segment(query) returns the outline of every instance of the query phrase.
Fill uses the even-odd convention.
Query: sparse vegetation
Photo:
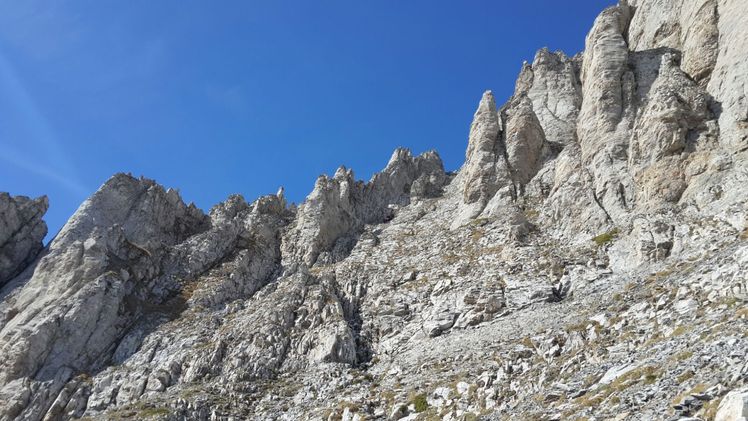
[[[525,217],[529,220],[533,220],[537,218],[539,216],[539,212],[536,209],[532,208],[527,208],[529,209],[525,209],[524,213]]]
[[[428,404],[427,399],[425,394],[421,393],[420,394],[412,393],[411,395],[410,402],[414,407],[415,411],[420,413],[426,411],[428,408]]]
[[[137,414],[141,418],[152,418],[165,416],[170,414],[169,409],[161,407],[157,407],[153,408],[147,408],[142,410]]]
[[[703,383],[699,383],[694,386],[690,389],[678,395],[672,400],[672,404],[677,404],[687,397],[693,394],[703,393],[709,386]]]
[[[471,239],[475,242],[479,241],[485,234],[485,229],[479,227],[472,230],[471,235]]]
[[[676,337],[681,336],[687,333],[691,330],[690,328],[684,325],[678,325],[671,334],[670,336],[672,337]]]
[[[693,352],[689,350],[684,351],[680,352],[672,357],[677,361],[683,361],[693,356]]]
[[[694,376],[694,372],[692,370],[688,369],[689,370],[686,370],[677,377],[676,379],[679,383],[683,383],[687,381],[693,377]]]
[[[598,405],[609,399],[613,402],[620,398],[614,395],[625,390],[636,383],[641,383],[647,385],[653,384],[662,374],[661,370],[653,366],[643,366],[630,371],[619,377],[610,383],[599,388],[596,393],[590,393],[575,399],[574,401],[578,406],[585,407],[593,407]]]
[[[606,244],[610,243],[617,238],[620,232],[621,231],[617,228],[612,229],[612,230],[592,238],[591,240],[599,247],[605,246]]]
[[[704,419],[709,420],[714,420],[719,406],[722,400],[721,396],[720,398],[716,398],[706,403],[703,407]]]

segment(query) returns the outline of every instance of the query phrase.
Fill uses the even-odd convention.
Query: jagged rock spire
[[[288,262],[295,261],[311,266],[316,262],[321,253],[326,253],[325,261],[336,260],[346,255],[353,243],[353,239],[365,224],[379,223],[390,218],[392,212],[388,205],[407,205],[412,198],[434,196],[440,194],[442,187],[447,180],[441,159],[432,150],[414,158],[409,149],[399,148],[393,154],[384,170],[374,175],[368,183],[355,180],[353,171],[341,166],[332,178],[323,175],[318,178],[314,189],[300,207],[298,217],[293,231],[292,240],[287,242],[285,257]]]
[[[715,333],[744,331],[744,318],[733,304],[746,301],[748,152],[746,148],[747,2],[739,0],[629,0],[601,13],[589,35],[585,53],[571,57],[541,48],[532,63],[523,63],[513,96],[498,110],[492,93],[484,93],[470,129],[465,165],[456,177],[446,174],[437,153],[396,149],[385,169],[364,183],[343,166],[332,177],[321,176],[304,204],[287,209],[283,189],[250,203],[234,194],[206,214],[150,180],[117,174],[82,205],[39,259],[23,251],[21,261],[35,260],[0,291],[0,419],[48,420],[167,417],[190,419],[227,418],[347,419],[408,416],[407,393],[418,392],[437,413],[530,419],[571,415],[607,419],[622,414],[654,420],[666,413],[703,418],[706,412],[693,402],[709,400],[712,409],[725,394],[717,414],[741,409],[746,368],[739,352],[748,348],[741,334],[709,340]],[[25,219],[20,231],[12,228],[0,194],[0,255],[6,251],[8,233],[31,232],[33,251],[41,248],[40,214]],[[588,405],[608,383],[626,374],[627,383],[601,405]],[[455,386],[460,398],[442,384],[445,363],[469,374]],[[671,399],[702,383],[717,385],[674,405]],[[616,351],[585,358],[578,350],[600,345]],[[689,384],[669,381],[687,371]],[[588,319],[590,307],[606,311]],[[32,206],[42,214],[46,200]]]
[[[504,158],[505,150],[501,140],[501,122],[493,93],[489,90],[484,93],[480,101],[471,125],[465,163],[461,170],[463,203],[467,205],[460,220],[465,220],[477,216],[497,191],[511,182],[510,174]]]

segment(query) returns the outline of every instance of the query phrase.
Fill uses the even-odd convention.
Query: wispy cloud
[[[45,178],[56,183],[62,187],[75,194],[84,197],[91,193],[89,189],[76,180],[57,172],[54,168],[51,168],[45,164],[27,158],[23,158],[20,154],[10,150],[4,149],[0,159],[5,162],[27,171],[31,173]]]
[[[46,118],[36,105],[16,74],[12,66],[0,50],[0,90],[5,96],[6,100],[12,104],[18,118],[16,123],[21,125],[24,133],[28,133],[19,144],[23,145],[23,152],[11,146],[8,139],[0,140],[2,147],[0,158],[6,162],[37,175],[45,177],[78,195],[84,195],[88,193],[88,189],[78,179],[73,163],[60,144],[58,139]]]

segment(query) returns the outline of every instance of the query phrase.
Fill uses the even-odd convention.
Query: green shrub
[[[618,228],[615,228],[612,230],[592,238],[591,240],[595,242],[598,247],[603,246],[613,241],[617,237],[620,232]]]
[[[427,399],[425,394],[417,394],[411,399],[411,403],[414,405],[415,411],[420,413],[421,412],[425,411],[428,407]]]

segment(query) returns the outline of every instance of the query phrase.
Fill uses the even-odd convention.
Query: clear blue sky
[[[358,178],[366,179],[385,165],[394,147],[405,146],[417,153],[436,148],[450,171],[462,165],[471,117],[483,91],[491,88],[502,102],[509,97],[523,60],[531,61],[535,51],[543,46],[573,54],[582,49],[585,36],[598,12],[614,0],[525,0],[521,1],[453,0],[364,1],[338,0],[194,1],[0,0],[0,191],[30,196],[48,194],[52,206],[46,218],[53,235],[86,197],[115,172],[131,172],[179,189],[185,199],[206,210],[232,193],[242,193],[248,201],[284,186],[291,201],[301,201],[310,191],[318,174],[331,173],[341,164],[353,168]]]

